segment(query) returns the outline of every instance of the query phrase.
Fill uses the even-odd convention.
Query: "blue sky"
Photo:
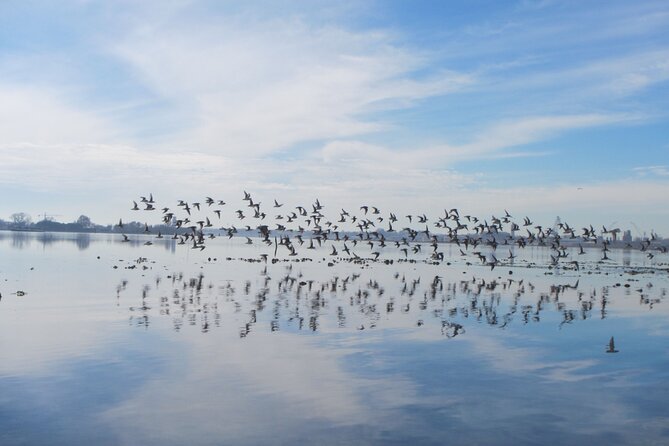
[[[208,2],[204,1],[100,2],[81,1],[0,3],[0,186],[5,193],[0,206],[0,219],[18,211],[54,214],[67,221],[83,213],[100,223],[115,222],[137,196],[150,193],[169,205],[178,199],[199,200],[210,194],[236,203],[245,188],[270,203],[275,197],[294,205],[320,200],[335,209],[376,203],[384,209],[440,215],[446,206],[482,216],[510,211],[551,224],[557,214],[575,225],[615,225],[669,234],[669,6],[664,2],[604,2],[534,1],[500,2],[359,1],[351,2]]]

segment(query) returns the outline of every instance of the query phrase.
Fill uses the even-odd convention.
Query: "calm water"
[[[666,294],[669,283],[665,254],[650,260],[636,251],[611,251],[612,262],[600,263],[597,250],[580,257],[581,270],[548,269],[549,252],[541,248],[518,249],[514,263],[490,269],[461,256],[457,247],[445,247],[446,260],[439,265],[396,261],[403,255],[386,254],[394,263],[354,264],[330,256],[328,246],[311,252],[310,262],[285,258],[275,263],[258,261],[264,252],[272,257],[273,249],[235,239],[214,239],[203,252],[165,240],[137,236],[123,244],[119,236],[4,232],[0,240],[0,445],[86,444],[118,445],[372,444],[669,444],[669,310]],[[618,353],[606,353],[612,336]]]

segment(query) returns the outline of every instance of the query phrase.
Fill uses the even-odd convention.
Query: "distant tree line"
[[[33,231],[55,232],[112,233],[121,233],[134,234],[146,232],[147,224],[134,221],[130,222],[124,222],[122,227],[115,225],[102,225],[94,223],[88,216],[82,214],[77,220],[68,223],[56,221],[52,218],[45,218],[34,223],[29,213],[21,212],[10,214],[9,220],[0,219],[0,230]],[[171,225],[149,225],[148,228],[151,233],[156,233],[173,234],[176,230],[175,226]]]

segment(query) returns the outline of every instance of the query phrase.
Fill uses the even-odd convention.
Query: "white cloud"
[[[636,167],[632,170],[641,176],[652,176],[665,177],[669,176],[669,166],[665,165],[653,165],[655,166],[650,166]]]
[[[97,143],[109,140],[113,137],[115,130],[109,123],[95,114],[73,104],[69,104],[63,91],[42,87],[0,84],[0,143],[4,144],[13,143],[53,144],[68,143]]]
[[[276,198],[290,206],[305,205],[318,198],[327,206],[326,213],[334,218],[340,208],[356,209],[363,204],[371,204],[400,213],[426,212],[431,216],[441,215],[443,208],[458,207],[466,213],[485,216],[507,209],[518,215],[528,215],[544,224],[551,224],[557,214],[574,225],[608,224],[612,221],[634,221],[645,228],[665,232],[669,192],[669,187],[660,175],[667,170],[662,165],[635,169],[638,174],[651,173],[657,177],[596,181],[586,179],[577,184],[538,185],[530,188],[512,186],[491,188],[485,186],[485,177],[480,174],[464,174],[449,167],[449,152],[441,149],[395,150],[358,141],[337,141],[325,145],[319,156],[292,159],[232,158],[197,152],[165,153],[144,151],[132,146],[114,145],[65,145],[43,146],[28,145],[0,147],[0,182],[40,191],[61,191],[64,197],[78,195],[81,199],[71,211],[73,219],[83,212],[98,222],[115,222],[137,197],[151,192],[168,207],[179,199],[200,200],[207,195],[215,195],[228,201],[231,213],[239,205],[243,189],[250,190],[262,203],[270,203]],[[483,145],[488,152],[470,153],[461,150],[456,156],[473,158],[518,154]],[[44,206],[56,203],[35,203],[35,209],[21,209],[34,214],[45,211]],[[57,203],[57,213],[66,214],[67,203]],[[542,132],[554,127],[540,120]],[[583,122],[569,119],[558,123]],[[17,210],[7,208],[6,215]],[[520,125],[516,128],[536,128]]]
[[[6,138],[11,142],[0,145],[3,162],[0,166],[0,181],[39,189],[88,187],[97,179],[104,179],[116,188],[126,181],[150,185],[167,180],[177,191],[191,184],[202,189],[227,187],[233,180],[245,181],[245,186],[273,187],[277,181],[311,188],[351,186],[376,183],[380,189],[397,194],[396,188],[428,193],[430,189],[421,187],[433,175],[456,179],[440,185],[465,186],[475,182],[476,176],[466,177],[449,168],[457,161],[493,158],[539,156],[543,153],[506,150],[546,138],[556,133],[587,126],[604,125],[625,120],[626,116],[584,115],[531,117],[492,126],[471,142],[458,146],[445,145],[430,147],[392,149],[358,140],[335,140],[325,143],[317,156],[303,156],[293,159],[277,159],[259,158],[243,151],[244,157],[234,157],[192,150],[167,153],[127,144],[77,144],[76,134],[82,140],[98,138],[108,133],[101,120],[60,106],[54,110],[68,121],[52,132],[44,132],[49,143],[19,143],[23,139],[29,139],[29,123],[23,122],[23,129],[15,129],[17,136]],[[662,173],[657,166],[638,171]],[[34,173],[26,177],[27,170]]]
[[[435,146],[404,149],[390,149],[360,141],[348,140],[337,140],[326,144],[322,150],[322,156],[325,161],[330,161],[335,159],[362,162],[369,161],[379,165],[393,165],[399,168],[418,167],[437,169],[452,166],[460,161],[467,160],[509,158],[545,156],[547,152],[507,150],[547,139],[561,133],[583,128],[607,125],[635,120],[637,117],[626,115],[582,114],[580,115],[558,115],[532,116],[496,123],[480,131],[480,135],[470,142],[459,145],[443,144]]]
[[[590,208],[584,201],[557,187],[485,189],[481,180],[484,172],[465,175],[455,169],[461,161],[546,155],[530,145],[573,130],[639,121],[639,115],[589,105],[569,92],[602,97],[629,95],[667,79],[667,51],[657,47],[620,57],[600,57],[579,66],[570,60],[560,71],[543,66],[547,60],[533,54],[533,46],[521,54],[509,51],[507,46],[524,26],[502,26],[498,39],[476,41],[473,48],[457,39],[432,43],[429,51],[406,44],[406,37],[387,30],[354,30],[339,26],[337,20],[317,22],[307,15],[234,13],[198,18],[187,3],[175,2],[154,14],[155,4],[125,18],[110,15],[118,30],[112,36],[105,25],[88,45],[113,60],[105,60],[124,74],[112,79],[130,83],[133,96],[102,100],[89,92],[105,89],[109,78],[78,89],[61,87],[68,71],[41,80],[41,84],[0,85],[0,183],[28,191],[61,192],[78,201],[76,215],[84,210],[98,221],[115,221],[114,214],[139,192],[150,191],[165,197],[199,196],[221,192],[235,197],[244,187],[272,199],[279,193],[299,203],[319,197],[337,206],[359,205],[360,199],[387,208],[438,209],[443,205],[465,207],[484,214],[502,202],[528,212],[549,212],[550,206]],[[400,116],[377,113],[412,107],[421,118],[430,111],[419,107],[422,100],[464,91],[478,103],[492,106],[482,114],[472,113],[461,131],[452,124],[447,113],[430,115],[424,133]],[[652,196],[650,182],[630,183],[600,180],[580,193],[614,212],[621,206],[633,210],[633,190]],[[13,61],[14,79],[23,71],[38,71],[40,57],[23,56]],[[442,68],[469,66],[457,57],[471,57],[489,68],[474,74]],[[539,48],[564,28],[545,29],[529,28]],[[493,103],[482,97],[490,92],[511,93],[520,105]],[[438,111],[460,102],[463,97],[453,95],[439,101]],[[532,91],[530,110],[517,111],[526,104],[519,92]],[[493,59],[485,58],[486,51],[499,44],[503,51]],[[663,176],[664,169],[637,170],[636,174]],[[65,60],[69,53],[63,49],[54,59]],[[448,131],[432,132],[442,121]],[[46,70],[52,72],[58,64],[51,59]],[[555,106],[555,101],[570,102],[568,107]],[[397,133],[399,142],[385,142]],[[609,185],[616,190],[594,192]],[[80,104],[97,104],[95,110]],[[33,204],[42,213],[43,203]],[[644,198],[644,209],[651,207]]]
[[[574,70],[573,75],[577,77],[588,77],[594,85],[595,91],[623,96],[634,94],[641,90],[669,79],[669,50],[665,48],[655,50],[635,53],[621,57],[600,60]]]
[[[577,109],[591,109],[604,106],[609,109],[620,108],[619,100],[641,92],[669,79],[669,48],[660,46],[626,54],[613,54],[584,61],[575,61],[553,69],[533,70],[522,72],[514,72],[509,76],[494,67],[488,68],[478,76],[486,90],[502,91],[522,93],[532,92],[532,102],[528,104],[539,109],[548,109],[558,106],[560,110]]]
[[[606,125],[631,119],[630,116],[594,114],[576,115],[532,116],[511,121],[498,123],[483,131],[481,136],[475,139],[470,143],[457,147],[444,147],[444,151],[447,156],[455,159],[470,158],[470,159],[501,151],[505,149],[524,145],[551,137],[562,132],[582,128]]]
[[[175,145],[184,145],[231,156],[268,154],[305,141],[363,135],[383,129],[387,124],[365,115],[370,112],[405,107],[417,100],[454,91],[473,81],[465,74],[442,71],[418,81],[411,73],[428,65],[429,56],[395,46],[393,36],[380,32],[353,32],[333,27],[310,27],[298,19],[257,23],[241,23],[231,20],[213,27],[169,22],[146,30],[131,33],[127,39],[113,47],[114,53],[132,66],[150,89],[174,102],[195,117],[189,128],[177,133]]]

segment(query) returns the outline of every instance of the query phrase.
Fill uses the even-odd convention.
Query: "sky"
[[[414,1],[111,1],[58,1],[0,1],[0,214],[3,220],[15,212],[28,212],[36,222],[46,214],[60,221],[72,221],[82,214],[103,225],[128,214],[133,200],[152,193],[160,205],[172,206],[180,199],[201,202],[206,195],[226,200],[234,211],[246,189],[265,204],[277,199],[293,207],[320,200],[334,215],[341,209],[375,204],[383,210],[439,216],[452,207],[477,216],[503,215],[505,210],[551,227],[557,215],[574,226],[600,225],[669,236],[669,5],[664,1]]]

